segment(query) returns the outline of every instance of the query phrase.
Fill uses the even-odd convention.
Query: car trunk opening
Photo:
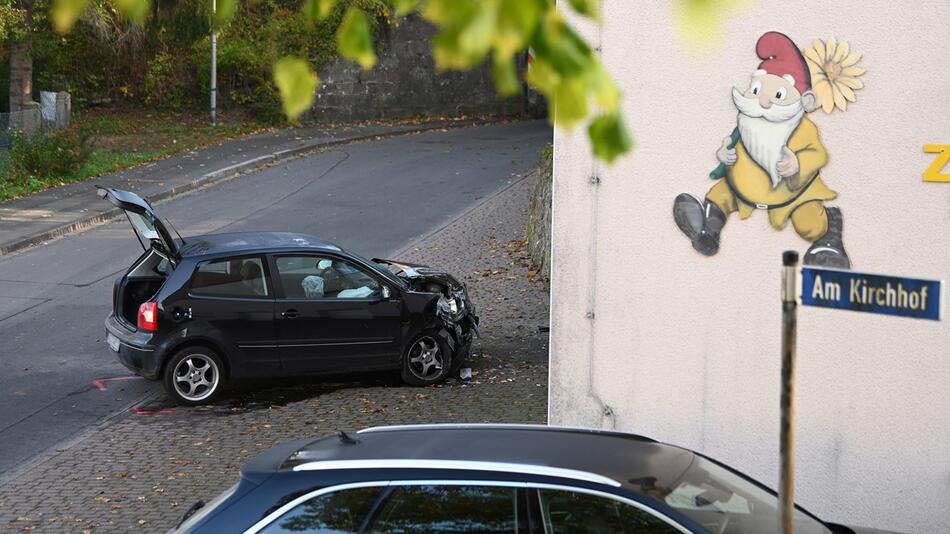
[[[179,258],[179,249],[184,242],[171,224],[156,213],[149,202],[135,194],[127,191],[97,186],[99,196],[107,200],[115,206],[124,210],[142,247],[147,251],[151,248],[159,250],[169,257],[175,259]],[[177,240],[173,234],[178,236]]]
[[[139,259],[125,275],[116,281],[114,301],[115,311],[115,316],[131,328],[135,329],[137,324],[139,305],[152,299],[159,291],[174,268],[170,260],[155,249],[151,249]]]

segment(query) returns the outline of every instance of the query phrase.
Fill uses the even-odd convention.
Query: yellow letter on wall
[[[943,173],[942,171],[945,166],[950,160],[950,145],[926,144],[923,148],[924,152],[937,154],[933,164],[926,169],[923,174],[923,180],[929,182],[946,182],[950,183],[950,173]]]

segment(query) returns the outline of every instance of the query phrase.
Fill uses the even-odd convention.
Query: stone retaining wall
[[[534,175],[534,182],[529,203],[529,211],[526,232],[526,238],[532,261],[539,266],[539,273],[546,279],[550,278],[552,206],[552,146],[548,145],[541,153],[538,169]]]
[[[376,119],[403,118],[418,116],[498,115],[527,112],[527,94],[500,100],[495,93],[487,64],[469,71],[455,71],[437,72],[431,50],[431,39],[435,33],[435,28],[417,16],[409,16],[383,30],[378,63],[371,71],[364,71],[356,62],[340,59],[319,71],[320,80],[314,107],[304,115],[303,120],[323,122],[339,122]]]

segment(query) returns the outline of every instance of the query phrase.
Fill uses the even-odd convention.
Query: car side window
[[[199,295],[235,297],[268,297],[270,293],[261,258],[242,258],[206,261],[199,264],[193,276],[190,289],[191,293]]]
[[[321,298],[352,299],[376,297],[381,294],[381,286],[379,282],[363,270],[349,261],[327,256],[305,255],[307,256],[280,256],[276,258],[277,269],[286,298]]]
[[[308,500],[290,510],[261,530],[260,534],[358,534],[364,522],[385,487],[369,487],[344,490],[318,496]]]
[[[580,492],[538,489],[542,518],[546,534],[576,533],[581,534],[675,534],[681,531],[661,518],[627,503],[605,497]]]
[[[516,534],[520,528],[525,532],[527,519],[519,512],[516,488],[440,485],[421,486],[404,486],[396,488],[386,501],[377,515],[369,532],[383,534],[461,533],[485,534]]]

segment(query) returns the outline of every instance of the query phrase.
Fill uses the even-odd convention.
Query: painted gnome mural
[[[824,205],[838,195],[824,183],[820,172],[829,159],[816,126],[806,115],[818,108],[817,98],[812,89],[812,76],[805,59],[792,40],[780,32],[767,32],[756,43],[756,54],[762,60],[745,91],[734,87],[732,97],[738,112],[738,124],[731,135],[724,139],[716,154],[720,164],[710,175],[715,182],[702,200],[686,192],[676,197],[673,208],[674,220],[697,251],[707,256],[716,255],[720,246],[720,236],[729,215],[736,211],[741,219],[746,219],[757,209],[767,210],[770,225],[779,230],[785,229],[790,219],[796,232],[811,244],[804,257],[805,264],[848,269],[851,263],[842,243],[843,222],[840,208]]]

